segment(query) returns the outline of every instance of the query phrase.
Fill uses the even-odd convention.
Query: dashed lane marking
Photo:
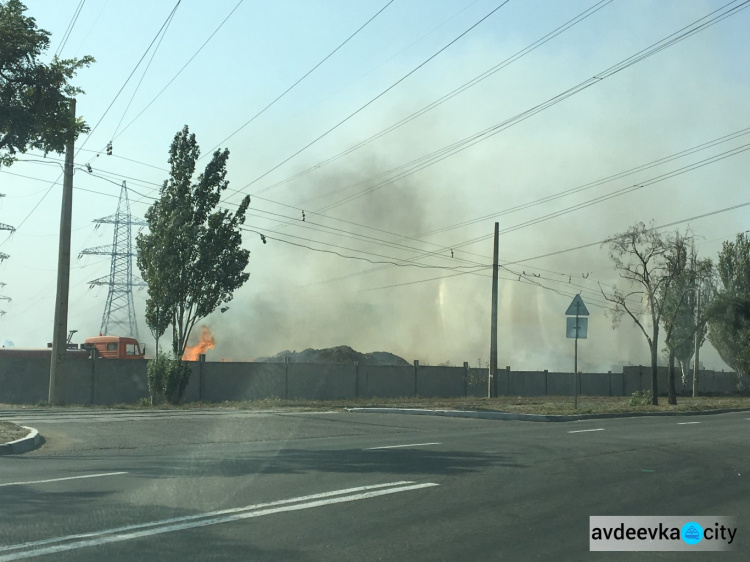
[[[118,471],[120,472],[100,473],[84,475],[41,480],[20,482],[0,483],[0,487],[28,485],[47,483],[64,481],[80,479],[84,479],[101,477],[128,474],[124,471]]]
[[[597,428],[595,429],[590,429],[580,430],[568,431],[568,433],[575,433],[588,432],[599,431],[603,431],[606,429],[602,428]]]
[[[424,443],[406,444],[387,446],[373,447],[362,449],[365,450],[377,450],[398,448],[417,447],[424,446],[439,445],[442,443],[433,442],[428,443]]]

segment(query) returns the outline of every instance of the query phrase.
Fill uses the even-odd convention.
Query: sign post
[[[587,339],[588,318],[581,318],[581,316],[589,316],[589,313],[579,294],[574,297],[572,302],[566,311],[566,337],[575,340],[574,345],[574,408],[577,409],[577,402],[580,385],[580,378],[577,366],[577,345],[578,339]],[[569,317],[574,315],[574,318]]]

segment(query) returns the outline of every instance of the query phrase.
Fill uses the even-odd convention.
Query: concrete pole
[[[497,375],[497,318],[498,296],[498,283],[499,223],[495,221],[494,230],[494,243],[493,258],[492,281],[492,301],[491,324],[490,369],[488,380],[488,397],[497,396],[496,385],[493,385],[493,380]],[[494,386],[495,392],[492,391]]]
[[[50,405],[59,405],[63,403],[63,391],[65,374],[67,325],[68,313],[70,265],[70,254],[73,175],[74,157],[74,137],[72,134],[66,145],[59,244],[58,263],[58,272],[50,371],[48,401]],[[76,106],[76,99],[70,99],[71,122],[75,122]]]
[[[577,364],[577,351],[578,331],[578,327],[579,317],[577,313],[575,324],[574,356],[574,409],[577,409],[578,396],[579,388],[579,382]],[[576,311],[578,314],[579,308],[578,303],[576,303]]]
[[[693,397],[697,397],[697,384],[699,369],[699,339],[700,341],[699,332],[700,310],[700,293],[699,289],[696,289],[696,326],[694,344],[694,362],[693,385],[692,393]]]

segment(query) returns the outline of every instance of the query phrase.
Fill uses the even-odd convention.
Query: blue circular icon
[[[703,538],[703,528],[698,523],[692,522],[688,522],[683,525],[681,529],[681,537],[684,542],[688,544],[693,545],[699,543]]]

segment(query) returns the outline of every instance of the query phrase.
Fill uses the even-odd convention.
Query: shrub
[[[648,390],[642,390],[633,392],[631,397],[629,401],[629,406],[645,406],[651,404],[652,400],[652,394],[650,389]]]

